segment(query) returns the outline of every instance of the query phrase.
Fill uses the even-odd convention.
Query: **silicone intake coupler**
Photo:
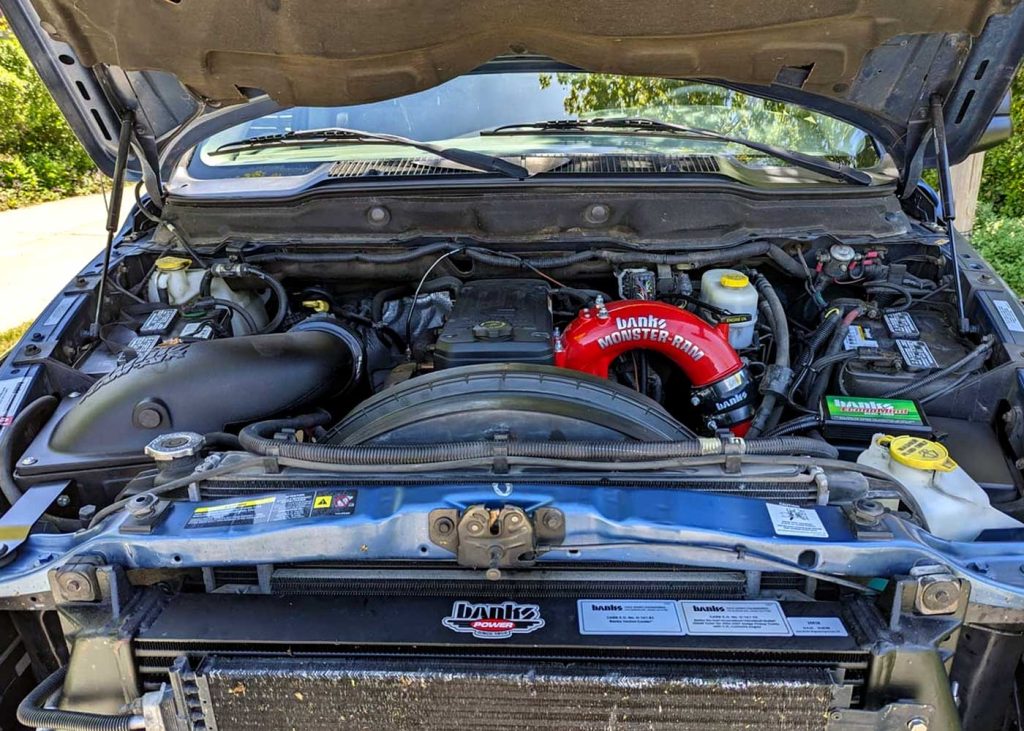
[[[689,380],[692,388],[692,403],[700,412],[706,427],[713,430],[725,427],[740,437],[746,433],[754,408],[754,391],[746,366],[728,340],[728,324],[713,325],[690,312],[663,302],[640,300],[623,300],[593,309],[584,309],[566,329],[556,344],[555,365],[608,378],[611,363],[623,354],[635,350],[646,350],[662,354],[678,366]]]

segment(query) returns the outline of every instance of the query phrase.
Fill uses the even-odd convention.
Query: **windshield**
[[[553,74],[516,72],[467,75],[418,93],[375,103],[343,107],[295,107],[235,126],[204,141],[192,159],[190,173],[199,176],[287,174],[290,166],[305,167],[335,160],[422,157],[421,151],[397,146],[351,142],[267,146],[215,154],[224,145],[258,136],[331,128],[343,128],[394,135],[495,155],[599,153],[702,153],[735,156],[746,164],[778,164],[776,159],[736,144],[684,136],[641,135],[629,130],[591,130],[590,134],[552,133],[523,129],[512,135],[480,135],[498,126],[547,120],[640,117],[710,130],[734,137],[764,143],[861,168],[872,167],[879,162],[875,145],[866,132],[833,118],[790,104],[768,100],[704,82],[574,72]]]

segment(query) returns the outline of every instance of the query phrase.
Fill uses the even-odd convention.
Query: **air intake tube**
[[[626,300],[583,311],[566,329],[556,345],[555,365],[608,378],[611,363],[622,354],[639,349],[657,352],[672,360],[691,381],[693,403],[700,411],[708,429],[727,428],[739,437],[747,433],[753,413],[755,392],[747,369],[729,342],[727,325],[713,326],[690,312],[662,302],[635,300]]]
[[[329,317],[308,318],[288,332],[198,342],[156,348],[117,367],[62,413],[48,440],[50,450],[64,454],[138,454],[156,435],[172,431],[189,431],[203,434],[297,410],[343,392],[361,378],[364,358],[362,341],[342,324]]]

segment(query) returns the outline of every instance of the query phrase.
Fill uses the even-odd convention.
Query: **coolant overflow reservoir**
[[[894,436],[875,433],[870,447],[858,456],[857,463],[879,469],[893,476],[915,497],[932,534],[942,539],[966,541],[973,540],[984,530],[1024,527],[1022,523],[992,507],[987,494],[950,456],[948,451],[942,444],[916,436]]]
[[[747,315],[750,319],[745,322],[729,324],[729,342],[734,348],[739,349],[750,347],[754,339],[758,307],[758,293],[745,274],[739,271],[730,269],[710,269],[702,275],[700,297],[702,301],[735,315]]]

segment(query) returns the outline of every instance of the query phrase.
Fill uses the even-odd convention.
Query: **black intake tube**
[[[320,400],[341,393],[361,376],[364,357],[361,340],[334,318],[312,316],[289,332],[214,340],[156,348],[118,367],[96,384],[62,415],[49,436],[49,448],[61,454],[138,455],[156,435],[170,431],[191,431],[204,434],[306,408]]]
[[[464,442],[418,445],[349,446],[336,444],[280,441],[273,438],[274,434],[284,429],[307,429],[325,424],[325,414],[314,414],[296,418],[259,422],[245,427],[238,436],[244,449],[257,454],[312,463],[366,466],[402,464],[420,464],[501,457],[516,457],[571,460],[617,460],[630,461],[704,456],[716,453],[711,446],[716,440],[694,440],[659,442]],[[753,439],[745,442],[745,453],[753,455],[802,455],[832,459],[839,454],[835,448],[820,440],[795,437]]]
[[[61,688],[66,674],[66,667],[62,667],[48,677],[22,700],[17,709],[17,719],[22,725],[32,728],[46,728],[55,731],[130,731],[144,729],[145,723],[142,715],[105,715],[56,709],[48,709],[43,707],[49,697]]]

